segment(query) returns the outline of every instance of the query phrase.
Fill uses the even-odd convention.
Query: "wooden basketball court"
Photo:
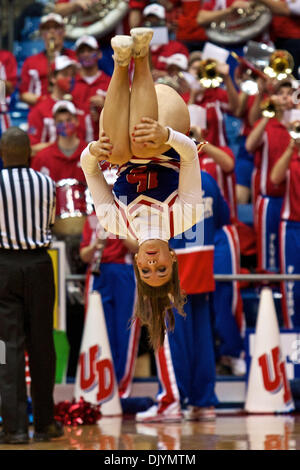
[[[28,450],[103,450],[107,451],[120,450],[144,450],[148,451],[161,450],[279,450],[295,450],[300,449],[300,414],[278,415],[246,415],[241,412],[227,412],[223,410],[217,413],[216,422],[191,422],[150,424],[136,423],[132,416],[114,417],[107,417],[100,419],[98,423],[92,426],[65,427],[65,436],[47,443],[32,443],[28,445],[16,446],[6,445],[0,446],[0,450],[15,450],[19,449]],[[34,432],[31,428],[30,435]]]

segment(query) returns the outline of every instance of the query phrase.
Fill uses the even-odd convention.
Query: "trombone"
[[[261,70],[257,68],[250,62],[244,58],[239,56],[233,51],[231,51],[231,55],[236,59],[239,64],[237,68],[237,72],[241,75],[243,74],[245,76],[241,80],[239,86],[242,91],[249,96],[254,95],[258,93],[258,87],[257,78],[261,78],[265,81],[268,77]]]

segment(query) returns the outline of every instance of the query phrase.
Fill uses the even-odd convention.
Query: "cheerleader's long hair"
[[[137,297],[134,315],[131,322],[139,319],[142,325],[146,325],[148,329],[150,343],[155,351],[163,344],[166,331],[170,331],[174,330],[175,324],[175,318],[173,308],[175,308],[180,315],[185,316],[183,307],[186,301],[186,297],[181,290],[178,271],[178,264],[177,259],[173,262],[171,279],[161,286],[155,287],[150,286],[141,279],[135,259],[133,262],[137,284]]]

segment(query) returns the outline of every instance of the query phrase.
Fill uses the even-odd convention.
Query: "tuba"
[[[212,22],[206,30],[206,34],[209,40],[215,43],[226,46],[227,45],[242,44],[253,38],[263,32],[270,23],[272,19],[272,14],[268,7],[259,3],[254,2],[249,4],[249,7],[245,9],[239,8],[218,23]]]
[[[217,62],[213,59],[207,59],[201,61],[197,72],[198,80],[203,88],[218,88],[223,81],[223,79],[217,71]]]
[[[113,30],[125,16],[128,11],[128,0],[98,0],[98,2],[94,4],[86,11],[82,11],[82,10],[65,17],[66,38],[70,40],[75,41],[83,35],[90,35],[99,38],[105,36]],[[45,10],[48,14],[55,6],[49,2],[46,6]]]

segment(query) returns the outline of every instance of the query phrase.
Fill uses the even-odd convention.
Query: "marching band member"
[[[294,57],[294,68],[292,74],[296,77],[300,78],[300,71],[299,73],[300,61],[299,53],[300,47],[300,0],[282,0],[278,1],[274,0],[261,0],[261,3],[265,4],[271,11],[273,15],[271,26],[271,36],[274,41],[276,49],[287,50]]]
[[[182,420],[184,409],[187,420],[210,421],[215,419],[215,406],[218,402],[215,393],[215,360],[213,330],[211,321],[209,297],[215,289],[214,274],[214,239],[216,230],[229,222],[229,209],[214,179],[207,172],[201,172],[204,207],[204,221],[177,237],[169,241],[177,256],[181,286],[187,295],[187,302],[184,307],[186,318],[175,313],[175,327],[174,332],[167,334],[162,347],[155,353],[160,388],[157,397],[157,403],[144,412],[138,412],[135,419],[139,422],[172,422]]]
[[[24,62],[21,72],[20,94],[21,100],[27,103],[31,106],[37,103],[40,97],[49,93],[49,84],[48,80],[51,69],[51,65],[57,56],[62,55],[66,55],[71,59],[76,59],[75,52],[69,49],[64,48],[63,44],[65,31],[63,18],[60,15],[53,13],[41,17],[40,28],[40,32],[45,44],[45,50],[40,53],[28,57]]]
[[[300,165],[300,110],[292,110],[290,117],[290,121],[288,125],[291,136],[287,146],[280,157],[274,165],[272,169],[270,178],[273,184],[279,185],[285,182],[285,191],[281,214],[280,233],[280,252],[281,272],[284,274],[298,274],[300,271],[299,245],[300,235],[300,221],[299,202],[300,196],[299,187]],[[287,328],[299,327],[300,323],[300,298],[299,283],[295,282],[282,282],[282,306],[284,325]]]
[[[62,100],[56,102],[52,109],[52,113],[57,136],[55,141],[46,148],[37,153],[35,157],[31,160],[31,167],[36,170],[51,177],[55,182],[67,178],[75,178],[77,181],[86,182],[80,164],[80,156],[87,143],[79,138],[77,130],[79,123],[76,109],[72,102]]]
[[[229,75],[229,65],[221,62],[217,62],[216,69],[216,73],[223,77],[224,84],[226,89],[220,87],[212,88],[196,87],[191,89],[189,103],[198,105],[204,109],[205,109],[206,119],[206,129],[205,138],[212,144],[216,146],[227,146],[227,140],[224,121],[224,113],[234,113],[238,106],[238,94]]]
[[[272,95],[270,103],[274,103],[276,111],[274,117],[264,116],[258,121],[246,140],[246,148],[249,152],[254,153],[254,157],[255,173],[253,178],[254,182],[255,226],[257,235],[258,271],[278,271],[279,267],[279,226],[282,201],[285,191],[285,185],[283,181],[281,184],[273,184],[270,178],[272,168],[288,144],[290,139],[288,132],[284,123],[284,111],[290,108],[290,98],[293,92],[292,86],[290,81],[279,82],[276,93]]]
[[[99,118],[103,107],[106,94],[110,81],[110,77],[103,71],[98,68],[98,61],[102,56],[97,40],[92,36],[84,35],[77,40],[75,44],[76,54],[81,67],[75,79],[74,87],[72,91],[72,96],[75,104],[79,109],[84,110],[84,118],[86,130],[86,141],[97,140],[99,136]]]
[[[236,175],[237,183],[236,188],[237,202],[240,204],[247,204],[251,199],[251,178],[254,168],[254,155],[247,151],[245,146],[247,138],[251,131],[254,124],[261,116],[261,102],[267,97],[266,90],[266,83],[261,78],[257,78],[257,85],[258,89],[257,93],[253,95],[249,95],[241,90],[239,96],[239,105],[234,115],[242,120],[239,138],[239,147],[236,159]],[[243,80],[243,74],[238,79],[239,73],[239,67],[236,67],[235,72],[237,78],[236,82],[238,83]]]
[[[76,62],[65,56],[58,56],[52,65],[51,80],[53,88],[51,94],[41,97],[38,103],[31,108],[28,117],[28,123],[29,127],[28,132],[31,144],[32,152],[32,156],[51,145],[56,139],[56,128],[53,116],[53,107],[58,101],[63,100],[66,95],[71,96],[73,84],[76,73]],[[78,111],[78,115],[81,125],[77,127],[77,132],[81,139],[85,139],[86,135],[85,128],[84,114],[82,110]]]
[[[234,168],[235,164],[233,152],[229,147],[217,147],[207,142],[198,145],[201,169],[211,175],[215,180],[230,209],[230,222],[217,230],[215,234],[214,274],[238,274],[240,270],[240,245],[238,227],[237,209],[235,193],[235,177]],[[213,298],[214,323],[215,333],[220,343],[217,349],[217,359],[221,367],[226,366],[236,375],[245,375],[243,334],[244,324],[243,304],[238,281],[233,282],[217,282]]]
[[[169,27],[170,26],[166,20],[166,10],[163,5],[156,3],[151,3],[144,8],[143,15],[144,23],[149,27],[160,27],[164,24],[167,31],[167,42],[160,44],[151,44],[150,47],[151,55],[152,73],[154,80],[167,74],[167,59],[175,54],[180,54],[188,57],[189,52],[186,46],[181,42],[170,38]]]
[[[249,7],[250,1],[246,0],[209,0],[204,2],[197,16],[197,22],[199,26],[205,27],[209,26],[213,22],[225,21],[229,19],[238,9],[247,10]],[[263,33],[253,38],[255,41],[261,40],[264,42],[269,40],[269,34],[267,26]],[[232,48],[236,48],[236,45],[232,45],[228,44],[226,47]],[[242,53],[242,45],[240,44],[237,46],[241,53]]]
[[[0,96],[0,136],[9,128],[11,124],[10,117],[8,113],[10,102],[10,95],[14,92],[17,82],[17,62],[13,54],[9,51],[4,50],[0,50],[0,81],[2,86],[0,93],[5,93],[5,96]]]

